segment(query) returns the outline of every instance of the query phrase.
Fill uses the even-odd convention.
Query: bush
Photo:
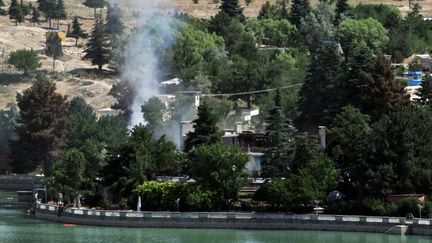
[[[397,209],[397,205],[385,202],[384,200],[375,198],[366,198],[360,201],[339,201],[330,203],[326,209],[326,213],[337,214],[344,214],[365,215],[369,215],[386,216],[395,215]]]
[[[362,204],[364,207],[366,216],[367,215],[372,215],[385,216],[394,215],[398,207],[394,204],[388,203],[383,200],[372,198],[367,198],[363,200],[362,199]]]
[[[176,210],[176,201],[179,197],[182,202],[184,200],[185,192],[185,184],[179,183],[174,183],[170,181],[161,182],[155,181],[147,181],[140,185],[133,191],[134,195],[133,197],[136,203],[138,196],[141,196],[143,208],[146,210]]]
[[[419,209],[418,207],[419,203],[422,207],[423,205],[422,212],[422,217],[427,218],[431,216],[432,212],[432,203],[428,201],[424,203],[421,203],[418,199],[412,198],[408,199],[403,199],[398,207],[396,214],[401,217],[405,217],[406,215],[410,213],[414,215],[414,217],[419,217]]]
[[[270,183],[266,184],[256,191],[252,198],[256,201],[265,201],[273,207],[279,208],[280,207],[284,207],[284,208],[288,207],[291,201],[292,195],[289,190],[289,186],[286,180],[275,179]]]
[[[8,60],[8,64],[15,66],[17,69],[24,72],[24,75],[28,75],[30,71],[34,71],[38,68],[41,67],[41,63],[37,53],[36,51],[32,50],[21,49],[14,52],[11,52]]]

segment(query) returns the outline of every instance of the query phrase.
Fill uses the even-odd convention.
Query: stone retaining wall
[[[412,234],[432,236],[432,220],[424,219],[420,220],[406,221],[405,218],[385,217],[361,216],[323,215],[302,215],[277,213],[211,212],[144,212],[92,210],[65,208],[62,214],[58,217],[58,206],[51,206],[43,204],[37,204],[35,214],[36,218],[72,224],[125,227],[146,227],[169,228],[218,228],[249,229],[272,230],[305,230],[338,231],[368,232],[385,233],[390,229],[397,225],[409,225],[408,233]]]

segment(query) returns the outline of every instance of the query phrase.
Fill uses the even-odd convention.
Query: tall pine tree
[[[43,14],[45,17],[49,22],[49,28],[53,27],[52,26],[52,19],[55,19],[56,13],[57,4],[56,0],[38,0],[38,10],[43,13]]]
[[[54,16],[57,20],[57,29],[59,29],[60,20],[65,20],[67,17],[67,13],[66,13],[64,5],[63,0],[57,0],[55,10]]]
[[[86,1],[82,4],[86,6],[86,7],[93,8],[94,10],[94,16],[96,20],[98,18],[96,11],[97,8],[103,8],[108,3],[104,0],[84,0]]]
[[[65,143],[65,138],[68,128],[68,119],[66,115],[67,105],[66,98],[60,94],[56,93],[56,87],[54,83],[44,78],[40,78],[34,83],[32,87],[17,95],[17,100],[20,111],[20,117],[16,129],[17,139],[10,141],[11,159],[12,159],[11,166],[12,170],[17,173],[25,173],[33,171],[42,164],[46,176],[51,175],[53,160],[60,155],[61,149]]]
[[[301,113],[296,122],[296,127],[302,130],[316,132],[317,126],[330,124],[329,123],[338,112],[338,98],[335,93],[337,84],[337,77],[340,72],[340,67],[342,60],[342,58],[337,49],[337,45],[331,43],[329,44],[323,44],[321,48],[315,53],[312,56],[312,60],[307,73],[302,87],[300,91],[299,110]]]
[[[240,5],[238,0],[222,0],[222,3],[220,7],[221,11],[227,14],[231,17],[234,17],[239,19],[243,22],[245,21],[245,17],[243,13],[243,9]]]
[[[46,45],[45,52],[47,56],[52,57],[53,61],[53,71],[55,71],[55,60],[63,56],[63,51],[62,46],[61,39],[58,34],[59,33],[53,32],[51,32],[46,41]]]
[[[77,17],[75,17],[72,24],[72,29],[70,33],[69,32],[69,37],[75,38],[76,41],[75,46],[77,46],[78,39],[84,37],[85,35],[84,31],[82,30],[81,25],[79,22]]]
[[[335,25],[338,26],[342,20],[342,17],[345,16],[349,16],[350,14],[350,7],[347,1],[348,0],[337,0],[336,7]]]
[[[204,101],[198,108],[198,118],[194,120],[194,131],[187,134],[187,137],[184,144],[184,152],[191,152],[192,150],[200,145],[207,145],[219,143],[221,140],[222,135],[219,129],[216,124],[218,121],[217,116],[211,110],[208,103]]]
[[[269,116],[266,121],[268,125],[264,139],[264,156],[262,164],[262,176],[275,178],[276,177],[287,177],[292,172],[291,163],[293,159],[295,150],[294,133],[294,129],[285,117],[281,101],[282,100],[278,89],[274,101],[274,108],[270,111]]]
[[[32,10],[32,14],[31,21],[33,24],[34,27],[36,25],[34,24],[39,24],[40,22],[39,17],[40,19],[40,14],[39,10],[35,7],[33,7]]]
[[[359,45],[353,49],[351,54],[345,64],[344,69],[342,73],[339,78],[338,86],[338,90],[337,94],[341,99],[339,103],[340,107],[351,105],[361,110],[365,110],[365,97],[367,97],[367,91],[368,93],[367,85],[362,78],[360,80],[360,72],[370,72],[373,70],[375,61],[374,56],[372,50],[368,47],[364,45]]]
[[[108,7],[106,19],[105,29],[111,42],[113,43],[114,42],[115,43],[118,37],[122,35],[125,29],[125,27],[121,20],[122,14],[121,10],[117,3],[113,5],[112,5],[108,3]]]
[[[102,70],[103,65],[109,63],[110,59],[110,52],[108,40],[104,28],[103,22],[101,17],[98,17],[95,22],[95,24],[89,41],[86,46],[88,48],[84,51],[85,55],[82,60],[90,60],[93,65],[97,65],[99,70]]]
[[[310,12],[310,7],[309,0],[293,0],[291,7],[291,11],[290,22],[298,27],[300,26],[301,20],[302,19]]]
[[[396,80],[389,60],[385,56],[381,55],[376,58],[374,69],[370,73],[362,72],[360,74],[361,82],[367,83],[367,91],[364,95],[365,105],[364,112],[368,113],[372,118],[374,120],[389,112],[395,110],[398,106],[409,104],[409,98],[399,80]]]
[[[432,108],[432,77],[429,73],[424,76],[423,81],[421,87],[418,92],[418,96],[419,96],[418,100],[417,100],[419,104]]]
[[[11,19],[15,21],[15,25],[19,25],[17,24],[20,23],[24,22],[24,18],[25,16],[22,8],[21,5],[18,4],[17,0],[12,0],[8,12],[10,20]]]

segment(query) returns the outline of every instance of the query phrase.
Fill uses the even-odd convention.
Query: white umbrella
[[[139,195],[137,205],[137,211],[141,211],[141,198]]]

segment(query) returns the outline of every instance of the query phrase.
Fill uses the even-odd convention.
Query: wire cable
[[[301,84],[296,84],[292,85],[284,86],[276,88],[267,89],[263,90],[252,91],[235,93],[214,94],[201,94],[201,96],[211,97],[226,96],[236,96],[250,94],[263,93],[273,91],[280,89],[287,89],[303,85],[300,83]]]

